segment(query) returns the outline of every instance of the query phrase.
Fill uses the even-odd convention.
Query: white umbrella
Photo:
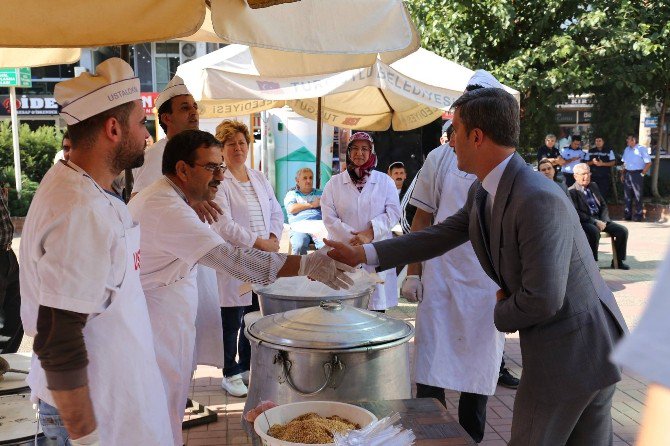
[[[378,131],[387,129],[392,125],[395,130],[410,130],[432,122],[462,94],[473,71],[426,50],[421,49],[389,65],[379,58],[369,67],[344,71],[331,74],[294,77],[277,77],[260,75],[248,47],[240,45],[231,45],[180,66],[177,71],[200,104],[203,117],[225,117],[236,116],[288,105],[298,113],[312,119],[317,119],[317,98],[322,98],[322,121],[334,126]],[[510,92],[518,97],[518,92],[506,87]]]
[[[246,44],[254,47],[254,57],[264,73],[275,75],[295,75],[338,71],[372,64],[378,53],[384,53],[392,61],[418,48],[418,36],[402,0],[304,0],[258,9],[251,9],[245,0],[124,0],[109,2],[70,0],[3,0],[3,32],[0,36],[0,47],[90,47],[127,44],[174,39]]]

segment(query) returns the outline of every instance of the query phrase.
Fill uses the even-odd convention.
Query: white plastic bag
[[[413,445],[416,438],[411,429],[404,429],[393,424],[400,420],[400,416],[397,412],[393,414],[370,424],[364,428],[357,430],[352,430],[345,434],[337,433],[334,434],[334,442],[336,446],[409,446]]]

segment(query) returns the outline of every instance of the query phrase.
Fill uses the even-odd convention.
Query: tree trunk
[[[653,162],[653,168],[651,182],[652,195],[656,198],[661,198],[658,188],[658,182],[660,170],[660,154],[663,141],[663,135],[665,128],[665,117],[667,108],[668,94],[670,89],[670,85],[666,85],[663,92],[659,122],[659,135],[656,153]]]

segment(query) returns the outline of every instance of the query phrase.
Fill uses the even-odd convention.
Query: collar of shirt
[[[492,170],[489,173],[482,182],[482,186],[487,192],[491,198],[491,203],[494,203],[495,197],[499,183],[506,167],[514,154],[514,152],[501,162]]]
[[[186,196],[182,190],[170,180],[167,176],[162,176],[165,180],[188,205],[188,200]]]

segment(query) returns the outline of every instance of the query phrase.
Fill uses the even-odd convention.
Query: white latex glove
[[[94,431],[87,435],[83,437],[76,439],[69,439],[69,444],[72,446],[100,446],[99,438],[97,428]]]
[[[344,273],[347,272],[353,272],[354,268],[334,260],[327,255],[329,248],[323,248],[310,254],[301,256],[298,275],[303,276],[307,276],[311,279],[319,281],[336,290],[341,289],[347,289],[353,284],[353,280]]]
[[[419,275],[407,275],[403,282],[401,289],[401,294],[407,301],[412,302],[422,302],[423,298],[423,288]]]

